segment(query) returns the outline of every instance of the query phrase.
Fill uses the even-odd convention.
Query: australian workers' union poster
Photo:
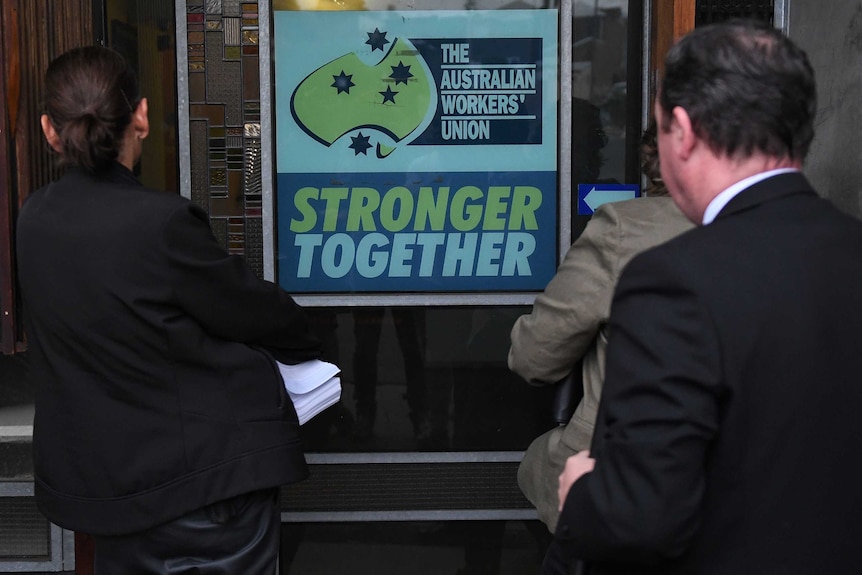
[[[374,292],[470,292],[541,291],[554,273],[556,258],[556,178],[557,12],[551,10],[503,11],[275,12],[274,58],[276,106],[278,281],[291,293]]]

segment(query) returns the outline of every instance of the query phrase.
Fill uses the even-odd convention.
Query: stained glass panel
[[[222,245],[232,253],[244,255],[258,275],[263,275],[263,239],[260,160],[260,81],[258,53],[258,3],[235,0],[186,0],[189,65],[191,185],[192,200],[208,211],[217,237]]]

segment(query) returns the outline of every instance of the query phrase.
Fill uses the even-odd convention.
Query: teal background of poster
[[[557,12],[553,10],[501,11],[317,12],[276,11],[274,15],[275,140],[276,144],[277,260],[279,284],[297,293],[363,292],[458,292],[541,291],[554,272],[557,253]],[[311,238],[301,236],[322,231],[294,231],[289,223],[297,218],[296,193],[304,188],[367,188],[372,180],[382,194],[395,185],[418,191],[408,180],[448,184],[453,195],[461,185],[515,189],[530,181],[542,198],[535,230],[511,230],[512,234],[529,233],[534,242],[528,274],[512,273],[500,258],[497,276],[445,275],[442,266],[431,276],[416,273],[407,277],[365,277],[354,270],[338,278],[323,272],[322,260],[308,261]],[[356,247],[370,231],[359,229],[344,232]],[[439,135],[444,115],[450,132],[465,137],[446,141]],[[482,240],[483,229],[477,229],[477,242],[497,246],[497,234]],[[442,74],[449,74],[443,83],[461,82],[450,90],[440,86]],[[313,257],[323,257],[322,246]]]

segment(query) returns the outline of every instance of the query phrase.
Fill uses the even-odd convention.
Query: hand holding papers
[[[293,365],[289,365],[278,362],[278,367],[285,387],[294,405],[301,426],[325,409],[333,405],[339,401],[341,393],[340,379],[338,375],[341,370],[333,364],[317,360],[312,360]]]

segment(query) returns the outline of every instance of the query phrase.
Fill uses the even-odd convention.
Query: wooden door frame
[[[667,52],[676,40],[695,28],[696,0],[647,0],[651,3],[650,36],[650,56],[648,77],[644,79],[648,86],[649,101],[648,114],[651,118],[653,112],[653,105],[659,82],[664,70],[664,59]]]
[[[43,92],[43,74],[50,60],[71,48],[95,43],[93,6],[103,0],[3,0],[0,9],[0,119],[0,303],[0,353],[9,354],[25,350],[25,344],[15,280],[14,241],[15,219],[27,193],[45,184],[55,176],[55,161],[44,144],[38,120]]]
[[[0,10],[0,91],[2,98],[0,102],[0,160],[0,304],[0,353],[7,354],[15,353],[18,338],[16,297],[14,288],[15,282],[13,260],[13,225],[14,213],[13,206],[11,136],[15,130],[16,105],[19,95],[20,86],[17,80],[20,75],[20,67],[16,50],[9,50],[18,43],[17,11],[15,6],[5,2]]]

